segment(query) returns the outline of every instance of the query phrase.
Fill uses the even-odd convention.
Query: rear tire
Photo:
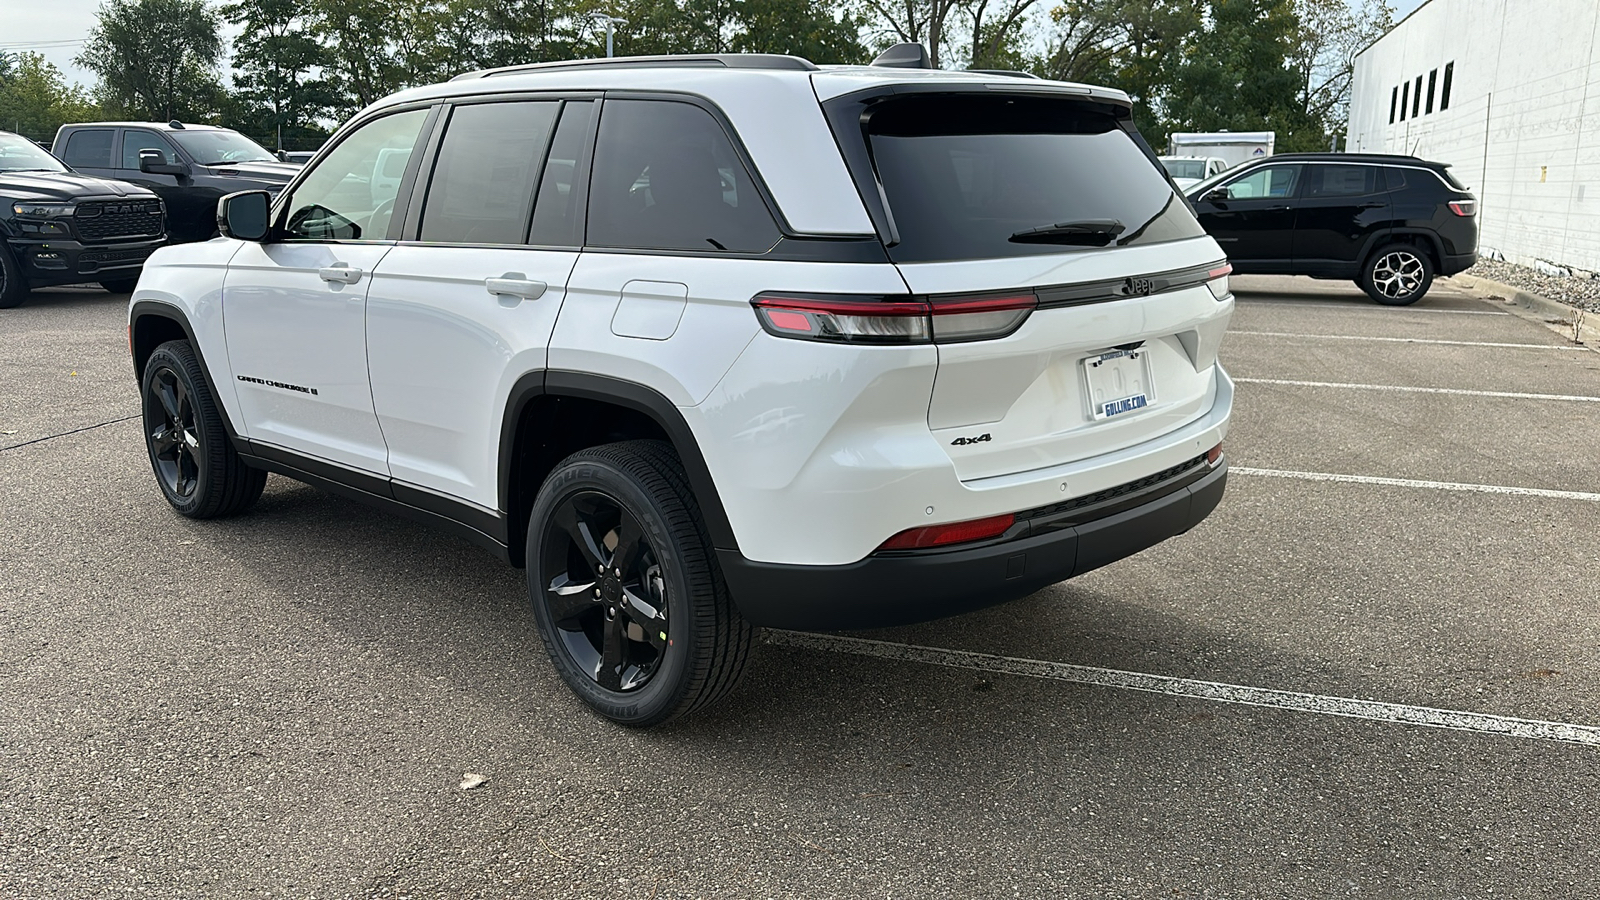
[[[110,293],[119,294],[131,294],[136,288],[138,281],[138,275],[130,278],[108,279],[99,282],[100,286]]]
[[[268,472],[247,466],[233,447],[203,370],[187,340],[164,342],[149,356],[141,383],[144,431],[150,461],[161,491],[173,508],[185,517],[203,519],[233,516],[249,508],[262,495]]]
[[[10,252],[4,245],[0,243],[0,309],[20,306],[28,296],[30,289],[23,277],[19,266],[13,258]]]
[[[1381,247],[1368,257],[1357,284],[1374,300],[1382,305],[1401,306],[1413,304],[1426,294],[1434,277],[1434,266],[1428,254],[1413,244],[1395,243]]]
[[[717,566],[703,520],[676,453],[664,442],[639,440],[610,444],[575,453],[558,465],[544,483],[530,513],[527,548],[529,591],[541,636],[558,673],[573,692],[598,713],[622,725],[648,728],[705,707],[727,694],[740,679],[753,649],[755,630],[740,617]]]

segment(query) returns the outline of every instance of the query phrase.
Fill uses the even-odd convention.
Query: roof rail
[[[603,58],[523,64],[469,72],[455,76],[452,81],[468,80],[503,75],[540,71],[582,68],[718,68],[802,71],[819,71],[818,67],[806,59],[794,56],[775,54],[701,54],[697,55],[663,55]]]
[[[1042,80],[1040,76],[1030,73],[1021,71],[1000,69],[969,69],[965,71],[977,74],[983,74],[1014,77],[1027,79]]]

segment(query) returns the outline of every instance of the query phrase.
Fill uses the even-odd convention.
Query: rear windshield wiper
[[[1114,219],[1094,219],[1052,224],[1016,232],[1009,237],[1010,242],[1025,243],[1081,244],[1091,246],[1105,246],[1126,230],[1124,224]]]

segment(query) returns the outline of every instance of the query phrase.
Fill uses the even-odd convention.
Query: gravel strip
[[[1563,276],[1547,275],[1529,267],[1502,261],[1480,259],[1474,266],[1462,274],[1491,280],[1573,306],[1594,312],[1600,312],[1600,278],[1592,273],[1574,271],[1573,275]]]

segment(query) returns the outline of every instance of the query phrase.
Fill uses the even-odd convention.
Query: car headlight
[[[56,202],[24,202],[12,203],[12,209],[14,214],[20,217],[33,218],[49,218],[71,216],[74,210],[73,204]]]

